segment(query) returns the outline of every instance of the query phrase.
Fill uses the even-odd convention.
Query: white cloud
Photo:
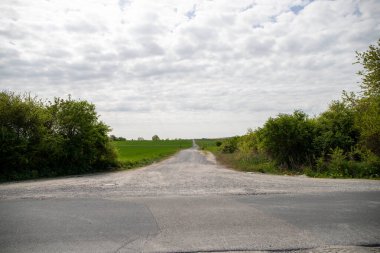
[[[140,136],[147,138],[155,134],[165,137],[205,137],[228,136],[244,133],[247,128],[260,126],[267,118],[281,112],[291,112],[295,109],[302,109],[311,114],[317,114],[324,110],[330,101],[339,97],[342,89],[357,90],[357,65],[351,65],[355,60],[355,50],[365,50],[369,44],[376,41],[380,32],[380,3],[375,0],[353,0],[321,1],[297,0],[271,1],[267,0],[211,1],[191,0],[187,1],[167,0],[158,1],[144,0],[89,0],[67,1],[52,0],[20,1],[7,0],[0,3],[0,88],[22,92],[29,91],[45,98],[70,94],[75,98],[86,99],[96,104],[102,119],[113,128],[115,134],[133,138]]]

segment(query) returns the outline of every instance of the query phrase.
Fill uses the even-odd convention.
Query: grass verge
[[[219,139],[199,139],[201,140],[196,140],[196,142],[202,151],[203,150],[208,151],[214,154],[218,162],[230,168],[238,171],[249,172],[255,172],[273,174],[296,174],[283,169],[278,166],[272,161],[264,156],[258,155],[245,155],[241,153],[237,152],[233,153],[224,153],[220,152],[217,143],[223,140]]]
[[[219,162],[229,167],[239,171],[250,172],[256,172],[274,174],[288,174],[278,168],[273,162],[269,160],[264,157],[256,156],[246,156],[236,153],[229,154],[225,154],[220,152],[213,152]]]

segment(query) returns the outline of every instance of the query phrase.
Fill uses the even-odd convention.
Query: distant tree
[[[111,142],[112,141],[126,141],[126,138],[122,137],[118,137],[114,135],[110,135]]]
[[[145,139],[142,137],[138,137],[137,141],[138,140],[139,141],[143,141]]]
[[[159,141],[160,139],[158,135],[154,135],[152,138],[153,141]]]

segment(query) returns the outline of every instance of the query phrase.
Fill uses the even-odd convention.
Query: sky
[[[380,0],[338,0],[334,1],[272,0],[80,0],[73,1],[53,0],[0,0],[0,89],[21,93],[28,92],[44,99],[70,96],[75,99],[87,100],[95,104],[101,120],[112,128],[112,134],[132,139],[143,137],[149,140],[155,133],[162,138],[182,138],[223,137],[243,134],[250,128],[260,127],[270,117],[300,109],[313,116],[325,111],[332,100],[339,99],[343,90],[358,91],[360,78],[356,74],[360,67],[355,63],[355,51],[363,51],[380,38]]]

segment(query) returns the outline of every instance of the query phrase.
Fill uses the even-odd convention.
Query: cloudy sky
[[[70,94],[76,99],[85,99],[95,104],[102,120],[113,128],[113,134],[130,138],[144,137],[149,139],[154,133],[164,138],[220,137],[244,134],[248,128],[254,128],[262,125],[268,117],[301,109],[314,116],[325,110],[331,100],[339,98],[342,90],[358,90],[358,78],[355,74],[359,66],[351,64],[355,61],[355,50],[363,51],[380,37],[380,0],[349,1],[253,0],[80,0],[73,1],[53,0],[0,0],[0,90],[9,90],[19,92],[30,92],[42,98],[64,97]]]

